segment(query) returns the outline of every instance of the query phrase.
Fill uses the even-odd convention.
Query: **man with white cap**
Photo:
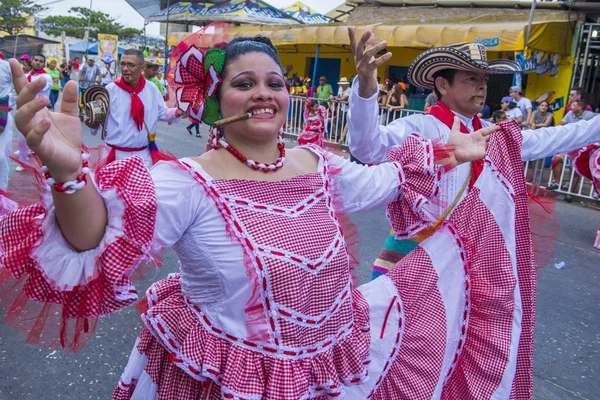
[[[488,61],[485,46],[473,43],[462,43],[429,49],[416,57],[408,71],[408,80],[417,87],[433,90],[437,98],[437,105],[429,109],[428,114],[416,114],[395,120],[386,126],[379,126],[379,108],[377,102],[377,69],[392,57],[390,52],[376,58],[377,54],[386,48],[386,41],[376,44],[372,33],[366,30],[359,42],[355,37],[354,29],[350,28],[349,33],[358,76],[352,87],[348,120],[351,153],[363,162],[377,164],[387,161],[387,153],[390,148],[402,144],[415,132],[440,143],[446,143],[451,130],[465,133],[465,140],[481,142],[489,133],[500,129],[489,122],[481,120],[476,116],[486,102],[489,74],[512,74],[520,71],[518,64],[509,60]],[[499,178],[491,178],[495,172],[482,159],[450,170],[441,176],[437,202],[430,202],[414,199],[414,207],[430,224],[430,230],[414,241],[389,239],[379,258],[384,262],[374,265],[374,276],[384,273],[409,252],[414,259],[424,252],[444,263],[455,258],[450,245],[446,254],[427,253],[427,239],[438,231],[446,229],[446,223],[464,199],[472,193],[480,199],[486,197],[486,210],[473,210],[473,229],[477,229],[478,218],[496,222],[507,236],[504,243],[488,243],[489,251],[500,251],[507,249],[518,257],[524,245],[531,247],[528,240],[516,242],[517,220],[527,219],[527,215],[491,215],[488,205],[499,210],[511,200],[509,187],[505,192]],[[472,363],[478,366],[469,370],[461,369],[461,373],[441,383],[446,386],[457,382],[463,392],[479,398],[531,398],[533,394],[533,329],[535,318],[535,269],[532,251],[527,249],[526,263],[509,262],[515,269],[514,301],[509,355],[501,361],[502,367],[497,369],[487,367],[485,357],[500,348],[496,347],[473,349],[473,344],[459,342],[458,348],[464,352],[469,345],[471,353],[467,358],[455,356],[454,361],[462,365]],[[522,137],[512,143],[520,143],[521,161],[536,160],[577,149],[600,140],[600,119],[595,119],[563,126],[521,131]],[[514,163],[514,153],[504,154],[508,163]],[[485,297],[486,292],[480,288],[476,294]],[[485,305],[494,307],[500,304],[492,302]],[[485,391],[487,395],[477,395],[478,391]],[[494,153],[495,160],[503,156]],[[454,289],[440,287],[441,291]],[[463,331],[470,328],[463,324]]]
[[[522,88],[519,86],[511,86],[509,93],[516,103],[518,109],[520,109],[523,116],[523,122],[521,125],[525,127],[529,126],[532,118],[533,106],[531,100],[523,96]]]

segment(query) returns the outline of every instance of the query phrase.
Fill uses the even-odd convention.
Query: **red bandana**
[[[31,82],[32,76],[35,75],[39,75],[48,73],[43,69],[39,69],[41,70],[31,70],[27,77],[28,82]]]
[[[455,114],[445,105],[441,102],[437,101],[435,106],[429,108],[427,113],[435,117],[451,129],[453,125]],[[472,167],[472,171],[470,185],[471,188],[483,170],[484,163],[483,158],[479,160],[476,160],[471,163]],[[475,131],[480,129],[483,127],[481,121],[476,114],[473,118],[473,127]],[[470,134],[466,126],[461,122],[460,127],[460,131],[465,134]]]
[[[123,90],[131,94],[131,115],[139,131],[143,128],[144,114],[144,105],[139,96],[137,95],[145,88],[146,80],[141,76],[136,87],[132,88],[129,84],[124,81],[122,77],[114,81],[115,84]]]

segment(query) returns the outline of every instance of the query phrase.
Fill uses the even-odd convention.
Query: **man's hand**
[[[354,27],[348,27],[350,43],[354,57],[359,84],[359,95],[364,98],[368,98],[372,96],[377,89],[377,69],[391,58],[392,53],[388,52],[376,59],[375,55],[386,48],[387,43],[385,41],[375,44],[375,36],[369,31],[365,31],[361,38],[357,44]]]
[[[179,109],[178,108],[175,112],[175,117],[178,118],[186,118],[188,116],[187,112],[185,112]]]

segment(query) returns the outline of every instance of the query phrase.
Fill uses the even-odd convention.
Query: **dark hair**
[[[587,105],[582,99],[578,100],[574,100],[571,104],[578,103],[580,104],[581,108],[585,110],[585,109]]]
[[[74,60],[79,60],[79,57],[75,57]]]
[[[227,44],[224,49],[225,55],[225,66],[229,63],[234,61],[245,54],[253,52],[259,52],[268,55],[280,67],[283,75],[283,68],[279,59],[277,50],[269,38],[262,36],[257,36],[253,37],[242,37],[236,38]]]
[[[388,92],[392,90],[393,89],[395,84],[394,83],[390,81],[391,82],[388,82],[386,87],[388,91]]]
[[[144,63],[144,56],[142,52],[136,49],[126,49],[123,53],[122,55],[129,55],[136,56],[141,65],[142,64]]]
[[[37,54],[35,54],[32,59],[32,60],[36,57],[42,57],[44,59],[44,63],[46,62],[46,58],[43,54],[39,53]]]
[[[542,103],[546,103],[549,107],[549,102],[547,100],[543,100],[538,103],[538,108]]]
[[[433,74],[434,86],[433,90],[437,99],[440,100],[442,99],[442,95],[438,89],[435,83],[435,82],[439,76],[445,79],[451,85],[453,84],[455,76],[457,72],[457,70],[453,69],[445,69],[436,72]]]
[[[576,86],[571,88],[571,91],[575,91],[581,96],[583,95],[584,91],[582,87]]]
[[[393,87],[393,93],[401,92],[399,93],[404,95],[405,91],[402,87],[402,86],[398,84],[394,84]]]
[[[505,112],[501,110],[496,110],[498,111],[494,111],[492,115],[492,119],[495,123],[502,115],[505,115]]]

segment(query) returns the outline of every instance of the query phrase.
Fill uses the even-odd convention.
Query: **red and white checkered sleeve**
[[[387,208],[387,216],[394,230],[396,238],[404,239],[416,236],[419,232],[431,225],[434,221],[422,210],[424,206],[439,194],[441,178],[445,167],[435,164],[435,159],[445,157],[444,147],[435,145],[431,140],[422,137],[413,132],[402,145],[393,147],[388,150],[388,160],[397,165],[402,172],[400,194],[397,200],[389,204]]]
[[[76,350],[90,337],[98,317],[112,313],[135,302],[138,298],[132,279],[132,274],[140,272],[140,266],[153,265],[163,247],[172,245],[186,229],[185,222],[189,217],[174,215],[189,214],[180,204],[171,200],[179,198],[172,188],[182,189],[180,183],[186,179],[193,182],[184,171],[176,171],[165,162],[154,168],[151,175],[139,157],[132,157],[125,160],[116,161],[95,172],[93,180],[106,205],[108,220],[104,237],[97,248],[83,252],[76,252],[65,239],[55,218],[51,195],[47,193],[40,203],[11,212],[0,217],[0,305],[10,305],[12,310],[4,319],[19,331],[28,335],[28,342],[49,347],[65,347]],[[158,199],[164,200],[163,213],[158,211]],[[161,234],[156,233],[157,217],[161,222]]]

